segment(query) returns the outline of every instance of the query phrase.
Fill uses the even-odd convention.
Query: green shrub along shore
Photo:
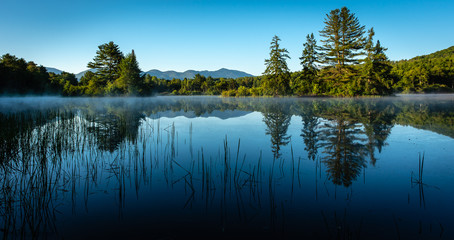
[[[325,26],[319,33],[320,39],[318,43],[313,33],[307,35],[303,47],[300,62],[302,67],[300,71],[290,72],[287,65],[288,51],[280,46],[281,39],[277,36],[273,37],[270,46],[270,56],[265,61],[265,70],[262,76],[235,78],[215,78],[198,75],[191,79],[176,79],[168,80],[142,74],[134,51],[125,55],[121,52],[119,46],[112,42],[100,45],[92,62],[86,64],[90,70],[78,81],[74,74],[64,72],[60,74],[49,72],[44,67],[9,54],[3,55],[0,60],[0,94],[9,95],[23,95],[27,94],[42,95],[85,96],[147,96],[159,94],[164,95],[201,95],[244,96],[361,96],[386,95],[398,93],[454,92],[454,46],[428,55],[421,56],[408,60],[390,61],[385,53],[387,49],[374,39],[375,32],[373,28],[366,30],[355,15],[347,7],[329,11],[325,18]]]

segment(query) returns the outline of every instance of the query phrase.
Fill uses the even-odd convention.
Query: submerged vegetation
[[[148,96],[156,94],[194,95],[251,96],[303,95],[346,96],[377,95],[386,95],[397,92],[452,92],[454,88],[454,56],[453,47],[428,55],[395,62],[390,61],[385,53],[386,49],[380,42],[374,40],[375,33],[373,27],[366,31],[365,26],[360,24],[359,20],[347,7],[329,11],[324,21],[324,27],[320,32],[320,45],[312,33],[307,35],[300,58],[302,67],[301,71],[290,72],[286,62],[289,58],[288,51],[280,46],[280,39],[277,35],[273,37],[270,48],[270,58],[265,60],[265,70],[262,76],[237,78],[237,79],[215,78],[198,75],[191,79],[159,79],[154,76],[142,75],[134,51],[124,56],[118,45],[112,42],[100,45],[92,62],[87,63],[89,70],[78,82],[74,74],[64,72],[60,74],[48,73],[45,68],[8,54],[3,55],[0,60],[0,94],[44,94],[70,96]]]

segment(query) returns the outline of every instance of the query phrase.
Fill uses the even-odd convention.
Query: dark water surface
[[[210,97],[100,98],[0,98],[0,235],[6,239],[34,238],[67,239],[104,238],[182,239],[195,238],[351,239],[454,239],[454,95],[412,95],[386,98],[342,99],[308,98],[258,99],[238,99]]]

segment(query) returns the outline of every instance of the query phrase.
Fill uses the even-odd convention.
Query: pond
[[[230,98],[208,97],[96,98],[33,97],[0,99],[0,229],[4,239],[29,238],[73,239],[90,238],[145,238],[149,239],[226,238],[331,239],[454,239],[454,114],[454,95],[403,95],[394,97],[353,99],[319,98]]]

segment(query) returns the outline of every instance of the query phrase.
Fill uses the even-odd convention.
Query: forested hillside
[[[454,45],[448,48],[431,54],[416,57],[409,60],[404,60],[393,62],[393,66],[392,73],[397,82],[394,86],[395,91],[412,92],[449,91],[450,93],[454,88]]]

